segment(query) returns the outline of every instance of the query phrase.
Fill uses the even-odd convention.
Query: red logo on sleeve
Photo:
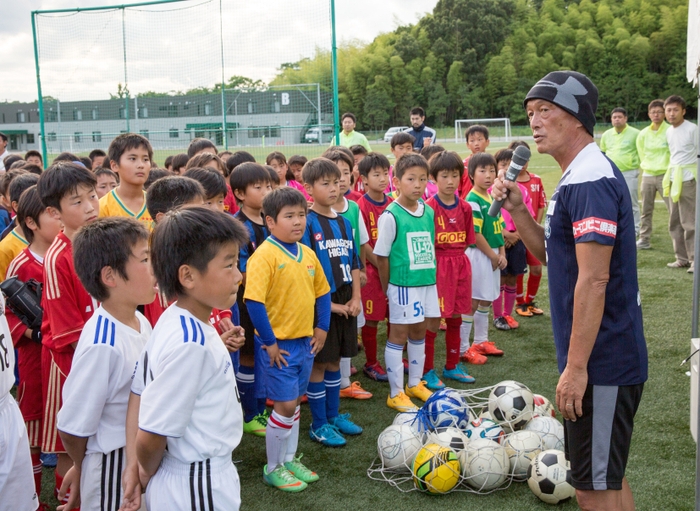
[[[575,239],[590,233],[595,233],[614,238],[616,237],[617,229],[617,223],[606,219],[602,219],[595,217],[589,217],[573,223],[573,234]]]

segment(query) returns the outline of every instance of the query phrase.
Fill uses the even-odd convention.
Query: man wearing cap
[[[549,203],[544,227],[537,224],[524,205],[517,184],[499,178],[494,185],[494,198],[505,200],[503,205],[511,214],[522,240],[533,255],[548,265],[552,324],[560,376],[556,391],[556,403],[565,420],[566,451],[572,467],[572,484],[576,489],[579,506],[586,510],[626,511],[634,509],[634,499],[625,475],[635,415],[647,376],[647,350],[643,332],[641,306],[637,280],[635,234],[630,194],[621,172],[600,150],[592,138],[599,91],[587,76],[573,71],[557,71],[548,74],[531,89],[524,102],[538,152],[552,155],[562,169],[563,175]]]

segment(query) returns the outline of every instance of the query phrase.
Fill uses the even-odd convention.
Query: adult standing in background
[[[640,228],[639,187],[639,174],[640,158],[637,151],[636,141],[640,131],[627,125],[627,111],[621,107],[617,107],[612,110],[611,116],[612,128],[603,133],[600,143],[600,148],[615,164],[622,173],[629,190],[632,201],[632,207],[634,219],[635,236],[639,236]]]
[[[9,151],[7,151],[8,137],[4,133],[0,132],[0,172],[6,171],[5,167],[3,162],[4,158],[10,155]]]
[[[367,139],[364,135],[355,131],[356,122],[356,118],[354,114],[347,112],[341,116],[341,122],[342,130],[339,135],[339,140],[337,144],[335,137],[332,138],[330,146],[337,145],[343,146],[349,148],[354,145],[362,145],[368,152],[372,152]]]
[[[533,86],[525,98],[525,105],[538,152],[551,155],[558,162],[563,174],[549,202],[544,228],[537,223],[524,204],[517,183],[498,178],[493,187],[494,198],[504,200],[504,207],[510,212],[522,240],[535,257],[548,263],[551,316],[560,377],[556,391],[557,405],[565,420],[565,450],[571,463],[572,481],[580,508],[585,510],[630,511],[634,509],[634,499],[625,475],[635,416],[648,375],[648,360],[637,276],[635,237],[630,195],[623,175],[611,160],[602,154],[593,137],[598,96],[597,88],[585,75],[572,71],[555,71],[547,75]]]
[[[436,133],[434,129],[425,126],[425,113],[422,107],[415,107],[410,112],[410,120],[412,127],[412,129],[406,131],[415,138],[413,150],[416,152],[420,152],[423,148],[428,146],[436,140]]]
[[[640,168],[642,172],[641,196],[642,200],[641,223],[637,248],[643,250],[651,248],[651,238],[655,201],[657,192],[662,198],[668,210],[668,198],[663,196],[663,177],[668,168],[670,155],[666,135],[666,131],[669,126],[664,120],[664,104],[662,99],[655,99],[648,105],[648,115],[652,124],[641,130],[637,138],[636,145],[640,160]]]

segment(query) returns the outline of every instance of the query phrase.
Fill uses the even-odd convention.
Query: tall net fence
[[[136,132],[148,137],[156,151],[156,162],[162,163],[160,156],[184,152],[193,138],[202,137],[212,140],[219,149],[246,150],[259,157],[273,150],[302,154],[321,144],[327,145],[334,133],[334,92],[332,76],[332,21],[330,0],[268,0],[263,4],[230,0],[169,0],[112,7],[33,12],[40,93],[36,122],[43,112],[43,140],[48,156],[64,151],[82,154],[96,148],[106,149],[112,139],[122,132]],[[299,73],[305,62],[320,54],[324,59],[309,73]],[[311,77],[306,83],[297,83],[300,76]]]

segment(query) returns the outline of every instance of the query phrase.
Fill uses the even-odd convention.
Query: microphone
[[[509,181],[514,182],[522,169],[528,162],[531,156],[530,150],[524,146],[518,146],[514,151],[510,164],[505,174],[504,179]],[[499,215],[504,200],[493,200],[488,213],[489,216],[495,217]]]

